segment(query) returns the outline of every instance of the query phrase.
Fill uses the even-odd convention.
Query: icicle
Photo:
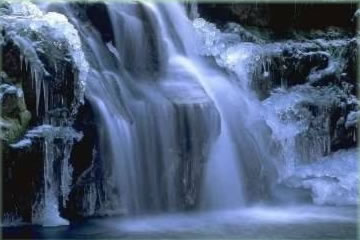
[[[23,56],[20,52],[19,56],[20,60],[20,69],[22,73],[23,70]]]
[[[13,214],[5,213],[4,213],[2,218],[0,226],[3,227],[7,227],[18,226],[24,224],[22,217],[18,216],[18,213]],[[17,212],[16,210],[15,212]]]
[[[358,129],[354,128],[353,132],[352,136],[353,134],[353,141],[356,142],[357,142],[357,130]]]
[[[28,66],[29,68],[28,63],[29,65],[27,58],[23,58],[25,59],[25,70],[28,71]]]
[[[48,93],[49,95],[48,90],[48,83],[43,81],[41,81],[42,83],[44,98],[45,114],[45,116],[47,116],[48,110],[48,103],[49,105],[48,97],[49,99]]]
[[[62,168],[61,173],[61,191],[63,199],[63,207],[67,206],[66,205],[66,201],[68,200],[68,196],[70,192],[71,188],[70,188],[72,181],[72,175],[73,169],[71,165],[70,166],[69,161],[71,153],[72,141],[71,142],[66,144],[64,152],[64,157],[61,164]]]
[[[36,111],[38,115],[39,108],[39,104],[41,91],[41,87],[42,81],[39,79],[38,72],[36,69],[34,73],[35,83],[36,99]]]
[[[2,72],[2,57],[3,59],[2,52],[3,52],[2,48],[3,48],[0,40],[0,72]]]
[[[45,159],[44,163],[45,165],[44,169],[45,193],[45,206],[43,210],[42,223],[43,226],[52,226],[67,225],[70,223],[64,219],[59,216],[58,201],[56,193],[53,185],[55,181],[54,177],[53,166],[55,158],[54,151],[55,147],[53,143],[54,139],[53,136],[46,136],[45,139]]]
[[[97,199],[102,199],[97,197],[98,196],[97,193],[95,184],[94,183],[86,186],[84,190],[84,196],[82,206],[84,206],[84,209],[86,209],[86,214],[90,216],[94,214],[96,209],[96,203]],[[101,204],[100,205],[101,207]]]
[[[55,75],[56,78],[58,71],[57,63],[58,62],[54,61]]]

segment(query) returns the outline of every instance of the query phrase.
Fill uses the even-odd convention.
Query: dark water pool
[[[178,239],[266,239],[270,240],[293,239],[357,239],[357,207],[325,207],[303,206],[301,207],[257,207],[246,209],[190,214],[173,214],[127,218],[112,217],[99,219],[93,219],[78,223],[73,223],[69,226],[51,227],[36,227],[32,226],[10,227],[3,227],[3,238],[62,239]]]

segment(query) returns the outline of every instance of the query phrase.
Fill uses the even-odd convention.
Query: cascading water
[[[180,4],[156,4],[149,3],[123,4],[107,3],[114,39],[105,45],[96,29],[85,27],[74,16],[70,6],[60,5],[47,8],[63,13],[69,17],[81,34],[86,46],[90,49],[93,68],[89,78],[86,95],[94,108],[99,122],[101,152],[106,175],[109,180],[106,189],[108,202],[102,207],[132,213],[164,210],[177,210],[201,204],[205,208],[217,209],[242,206],[250,198],[259,198],[265,191],[267,174],[263,171],[264,165],[269,165],[265,147],[255,141],[257,136],[267,134],[263,127],[253,129],[254,124],[259,124],[257,113],[250,108],[249,94],[216,67],[198,55],[197,49],[199,45],[191,24]],[[239,77],[241,81],[247,81],[245,74]]]

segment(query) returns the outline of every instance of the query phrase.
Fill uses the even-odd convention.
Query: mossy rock
[[[8,84],[11,82],[5,73],[1,72],[2,80],[1,78],[3,84],[0,85],[0,100],[1,104],[0,127],[1,127],[0,138],[6,143],[10,144],[16,141],[21,138],[26,131],[29,125],[31,118],[31,114],[27,109],[22,88],[20,83],[16,84]],[[17,82],[21,82],[18,79]]]

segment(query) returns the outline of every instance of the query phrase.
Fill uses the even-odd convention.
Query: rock
[[[268,27],[270,22],[271,14],[270,10],[269,5],[264,4],[260,4],[256,7],[255,8],[253,4],[232,4],[232,6],[229,6],[230,11],[236,18],[237,22],[241,23],[243,25],[251,25],[261,27]]]
[[[24,101],[24,96],[21,88],[17,88],[16,86],[7,84],[2,84],[0,87],[0,99],[2,108],[1,109],[1,127],[2,131],[0,137],[0,138],[8,143],[12,143],[21,137],[25,132],[29,125],[31,118],[31,113],[27,110],[26,105]],[[9,82],[6,77],[3,82]],[[4,76],[6,74],[1,74]]]
[[[34,212],[33,209],[33,204],[39,200],[43,187],[43,146],[41,141],[36,141],[28,142],[25,144],[18,145],[14,148],[3,142],[2,155],[3,153],[2,170],[3,191],[7,193],[2,195],[3,211],[3,217],[7,215],[11,216],[14,218],[20,218],[24,222],[32,222]]]
[[[238,3],[226,4],[222,3],[214,4],[203,3],[198,5],[199,12],[202,17],[221,26],[229,22],[235,22],[245,26],[253,26],[263,29],[269,29],[273,34],[273,38],[293,38],[293,31],[309,31],[312,29],[325,29],[329,26],[335,26],[345,30],[354,34],[356,30],[356,24],[353,20],[353,16],[356,11],[356,4],[322,4],[300,3],[295,4],[283,3],[263,3],[259,4],[253,3]],[[321,18],[317,17],[320,12],[327,12]]]

